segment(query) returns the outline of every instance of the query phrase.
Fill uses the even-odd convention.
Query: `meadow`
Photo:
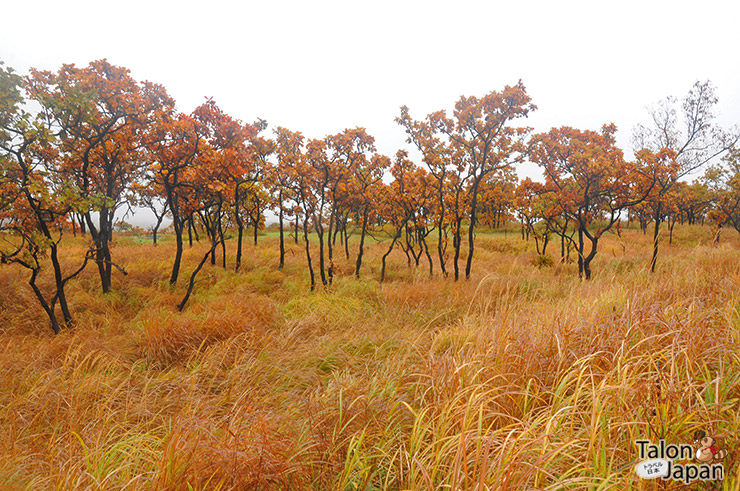
[[[715,245],[709,227],[677,225],[673,245],[662,244],[656,273],[649,273],[651,238],[632,228],[603,238],[591,281],[579,281],[575,263],[536,267],[534,243],[522,240],[517,230],[479,233],[471,281],[430,278],[426,266],[408,267],[402,251],[392,252],[385,283],[379,283],[380,259],[388,243],[369,240],[361,280],[353,278],[351,261],[336,260],[344,272],[331,287],[309,292],[303,245],[289,241],[286,268],[277,271],[277,238],[271,232],[260,237],[257,247],[247,243],[240,273],[233,272],[234,240],[229,241],[228,268],[207,265],[198,277],[192,297],[182,314],[175,309],[186,288],[186,276],[171,290],[168,281],[174,245],[166,233],[156,247],[140,236],[114,235],[113,257],[129,274],[114,273],[113,292],[103,296],[94,266],[69,284],[68,297],[77,325],[55,336],[26,281],[26,271],[8,264],[0,268],[0,488],[11,490],[368,490],[683,489],[679,482],[639,480],[634,471],[638,439],[691,444],[695,430],[702,428],[730,452],[723,483],[696,483],[691,489],[740,489],[737,457],[740,453],[740,234],[727,230]],[[85,253],[86,238],[63,241],[62,257],[69,268]],[[207,247],[197,243],[185,251],[183,274],[189,275]],[[46,272],[40,284],[52,285]]]

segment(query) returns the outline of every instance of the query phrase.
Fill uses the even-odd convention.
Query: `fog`
[[[256,2],[145,2],[9,2],[2,7],[5,21],[0,34],[0,59],[24,74],[31,67],[54,70],[64,63],[83,65],[99,57],[129,68],[137,79],[162,83],[186,113],[211,96],[230,115],[248,123],[262,117],[273,127],[279,125],[303,132],[308,137],[321,137],[355,126],[363,126],[375,137],[378,151],[392,156],[399,148],[407,148],[404,130],[393,121],[404,104],[417,119],[437,109],[450,109],[461,95],[482,95],[522,79],[538,109],[525,123],[540,131],[563,125],[594,130],[612,121],[619,127],[618,142],[629,156],[632,127],[648,119],[646,107],[667,96],[683,97],[695,81],[710,79],[719,90],[718,120],[727,127],[740,121],[740,74],[738,60],[740,3],[736,2],[490,2],[312,2],[290,1]],[[139,211],[129,222],[148,225],[152,215]],[[537,176],[536,167],[523,165],[518,174]]]

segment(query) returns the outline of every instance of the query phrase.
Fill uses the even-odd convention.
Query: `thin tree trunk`
[[[218,234],[221,245],[222,253],[222,266],[225,270],[226,266],[226,253],[225,240],[223,228],[222,223],[222,219],[219,215],[218,224]]]
[[[444,234],[444,218],[446,210],[444,196],[444,185],[443,183],[444,173],[439,181],[439,194],[438,192],[440,210],[438,224],[437,222],[438,232],[438,241],[437,248],[441,271],[444,277],[448,276],[445,263],[443,242]]]
[[[214,228],[209,222],[206,226],[207,232],[211,241],[210,258],[210,263],[213,267],[216,263],[215,254],[215,250],[218,244],[215,227]]]
[[[36,284],[36,278],[41,268],[34,268],[30,279],[29,280],[29,284],[34,292],[42,307],[46,313],[50,321],[50,326],[54,334],[59,334],[60,330],[59,324],[52,305],[47,302],[42,293]]]
[[[282,270],[284,266],[285,260],[284,228],[283,217],[282,194],[282,188],[279,195],[279,204],[278,202],[279,210],[279,263],[278,270]]]
[[[578,235],[579,239],[578,248],[578,258],[579,278],[583,279],[584,271],[584,245],[583,230],[579,227]]]
[[[422,237],[422,243],[425,254],[428,260],[429,266],[429,270],[430,278],[433,277],[433,262],[425,236],[423,239]]]
[[[386,264],[386,260],[387,256],[391,253],[395,244],[400,237],[402,232],[403,227],[400,227],[397,231],[396,235],[395,235],[389,248],[386,253],[382,257],[382,261],[381,274],[380,283],[384,282],[385,278]]]
[[[325,258],[324,247],[324,236],[323,227],[319,224],[317,224],[316,228],[319,241],[319,256],[320,276],[323,284],[325,287],[328,283],[326,272]]]
[[[470,279],[472,268],[472,264],[474,252],[474,242],[475,238],[474,229],[476,225],[477,217],[477,200],[478,188],[480,180],[477,180],[471,189],[472,196],[471,205],[470,221],[468,233],[468,246],[469,250],[465,270],[466,280]]]
[[[310,250],[310,246],[308,228],[308,215],[306,215],[303,226],[305,247],[308,266],[309,271],[310,275],[310,287],[311,291],[314,291],[316,282],[315,281],[315,275],[313,270],[311,257]]]
[[[95,227],[89,212],[85,214],[85,218],[88,224],[95,246],[95,259],[99,275],[101,282],[101,286],[103,293],[109,293],[111,288],[110,276],[107,273],[106,260],[110,255],[106,253],[107,247],[106,233],[107,225],[107,211],[104,207],[100,212],[99,220],[100,228]]]
[[[364,249],[364,244],[366,232],[368,218],[369,212],[368,205],[365,205],[363,212],[363,219],[360,240],[359,249],[357,257],[355,273],[355,277],[359,279]]]
[[[186,294],[182,300],[177,306],[178,311],[182,311],[184,308],[192,292],[194,285],[195,278],[198,273],[202,268],[203,266],[217,246],[218,242],[212,244],[211,248],[203,257],[197,267],[190,276],[188,288]]]
[[[342,233],[344,237],[344,245],[346,261],[350,259],[349,247],[348,244],[348,237],[346,225],[346,220],[344,221]]]
[[[183,254],[183,223],[178,217],[173,217],[173,224],[176,236],[176,252],[170,279],[170,285],[175,285],[178,279],[182,256]],[[191,246],[192,244],[192,236],[191,239]]]
[[[461,228],[462,218],[457,218],[456,223],[456,228],[454,236],[454,247],[455,251],[454,260],[454,280],[457,281],[459,280],[459,261],[461,245]]]
[[[153,233],[153,243],[156,247],[157,243],[157,234],[162,222],[165,215],[164,212],[162,215],[157,217],[157,221],[152,231]]]
[[[240,219],[237,223],[237,249],[236,258],[235,271],[239,271],[241,264],[242,255],[243,239],[244,226]]]
[[[238,236],[237,239],[237,248],[235,262],[235,271],[238,272],[240,268],[242,256],[243,236],[243,222],[241,217],[239,203],[240,203],[239,188],[239,183],[237,183],[235,188],[234,197],[234,219],[236,223]]]
[[[659,245],[659,231],[661,219],[661,204],[662,203],[658,202],[656,212],[654,218],[655,222],[654,226],[653,241],[653,251],[651,261],[650,270],[654,274],[657,261]]]
[[[443,217],[438,223],[438,242],[437,246],[438,256],[440,264],[440,268],[444,277],[447,277],[448,274],[445,265],[444,255],[443,240],[444,236],[443,227]]]
[[[52,242],[50,248],[50,258],[53,266],[57,296],[63,315],[64,321],[66,325],[71,325],[73,320],[68,305],[64,288],[64,282],[61,269],[61,265],[58,256],[58,248],[56,243]]]
[[[565,248],[565,230],[561,236],[561,263],[563,263],[566,261]]]
[[[590,265],[592,261],[596,254],[597,250],[598,238],[595,237],[590,239],[591,243],[591,249],[588,255],[583,260],[583,267],[585,278],[585,280],[591,280],[592,273]]]

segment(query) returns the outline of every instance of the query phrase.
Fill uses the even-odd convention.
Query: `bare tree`
[[[657,173],[653,197],[651,200],[654,223],[653,242],[653,251],[650,270],[654,272],[657,261],[660,225],[663,217],[663,202],[667,194],[677,181],[698,170],[730,149],[738,140],[740,133],[737,128],[725,131],[716,122],[715,108],[718,102],[715,88],[710,81],[701,82],[697,81],[681,102],[674,97],[668,97],[648,109],[653,123],[646,125],[639,124],[633,131],[633,148],[636,153],[643,149],[657,153],[665,149],[674,152],[677,169],[674,173]]]

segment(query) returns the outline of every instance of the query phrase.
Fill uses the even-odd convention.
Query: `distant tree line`
[[[718,241],[721,228],[729,225],[740,231],[740,152],[735,148],[739,133],[719,128],[712,113],[718,102],[711,82],[696,83],[681,102],[669,97],[651,109],[651,124],[634,129],[635,159],[627,160],[615,142],[616,127],[610,123],[595,131],[563,127],[537,134],[520,123],[536,108],[521,82],[480,97],[460,97],[450,115],[441,109],[417,121],[404,106],[395,121],[406,130],[409,144],[421,153],[421,163],[414,163],[405,149],[390,157],[377,153],[373,139],[364,128],[353,128],[318,140],[279,126],[268,132],[267,122],[244,123],[228,115],[210,98],[188,115],[180,112],[162,85],[135,80],[127,69],[99,60],[83,68],[64,64],[57,72],[33,70],[24,78],[0,63],[0,259],[28,269],[28,282],[56,332],[73,321],[65,293],[66,284],[94,263],[103,293],[111,292],[114,271],[127,272],[117,264],[111,246],[116,211],[142,206],[151,209],[156,218],[153,242],[165,217],[171,218],[175,244],[169,283],[179,282],[184,245],[203,235],[210,246],[188,278],[186,293],[177,307],[182,311],[192,292],[196,276],[206,263],[227,268],[226,242],[230,230],[236,234],[235,270],[241,268],[246,230],[251,228],[255,244],[268,211],[277,214],[279,238],[278,268],[285,266],[286,236],[303,243],[311,289],[331,285],[337,272],[336,259],[352,260],[355,277],[361,276],[367,237],[381,232],[388,237],[379,280],[385,280],[387,256],[399,248],[412,266],[426,265],[430,275],[471,278],[478,227],[496,228],[514,219],[520,223],[523,238],[533,237],[538,253],[544,256],[550,243],[559,243],[561,261],[574,254],[581,278],[589,279],[600,238],[627,217],[637,221],[645,234],[652,223],[653,251],[650,267],[654,271],[658,256],[660,228],[665,222],[672,242],[674,223],[712,223]],[[61,266],[59,249],[65,230],[90,235],[89,247],[76,264]],[[515,167],[525,161],[536,163],[543,171],[544,181],[518,180]],[[55,288],[44,292],[36,283],[43,268],[51,270]],[[705,167],[704,176],[690,183],[684,179]]]

